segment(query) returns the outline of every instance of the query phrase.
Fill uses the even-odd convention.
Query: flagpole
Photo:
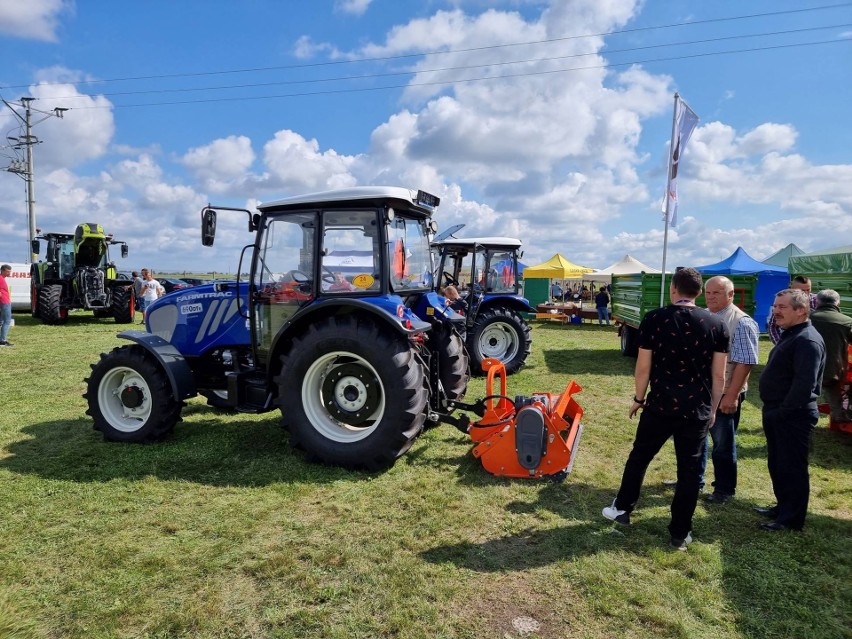
[[[666,204],[664,220],[665,220],[661,275],[660,307],[665,306],[665,286],[667,245],[670,215],[670,210],[671,200],[670,195],[673,164],[674,140],[676,133],[676,126],[677,104],[680,97],[677,91],[674,95],[674,102],[672,122],[671,139],[667,167],[667,179],[665,195],[664,195]]]

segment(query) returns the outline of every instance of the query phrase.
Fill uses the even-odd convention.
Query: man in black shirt
[[[808,455],[811,434],[818,420],[817,404],[825,363],[825,346],[822,338],[809,321],[810,303],[808,294],[798,289],[786,289],[776,294],[773,315],[778,326],[783,329],[780,340],[770,352],[766,367],[760,377],[759,390],[763,406],[763,426],[767,441],[767,465],[778,505],[755,510],[775,520],[761,525],[764,530],[777,531],[788,529],[801,530],[804,524],[809,497]]]
[[[612,504],[603,510],[603,517],[629,526],[631,513],[636,506],[647,467],[669,437],[673,437],[677,461],[677,485],[671,507],[670,546],[684,551],[691,541],[692,517],[697,503],[704,442],[713,423],[724,385],[729,333],[723,321],[706,310],[695,306],[694,300],[701,292],[701,276],[694,268],[679,269],[673,276],[670,287],[671,305],[648,312],[640,324],[638,342],[639,349],[635,372],[635,393],[629,415],[631,419],[642,409],[632,450],[626,463],[619,492]]]

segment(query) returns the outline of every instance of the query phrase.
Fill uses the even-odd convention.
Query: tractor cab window
[[[388,225],[387,235],[388,239],[388,263],[390,267],[390,285],[393,292],[414,292],[430,290],[433,282],[431,257],[425,225],[425,221],[395,217]]]
[[[260,239],[253,281],[255,314],[254,319],[259,341],[260,352],[268,350],[276,333],[300,307],[314,298],[314,248],[316,232],[316,216],[311,213],[288,215],[270,219]]]
[[[489,283],[488,291],[496,293],[516,293],[515,278],[515,255],[513,251],[497,250],[491,250],[489,253]]]
[[[373,210],[360,211],[324,211],[323,216],[323,228],[320,273],[322,294],[362,294],[366,292],[378,292],[380,288],[380,269],[378,263],[379,231],[377,211]]]
[[[73,273],[75,264],[74,253],[74,246],[73,241],[69,238],[68,240],[59,242],[57,247],[58,249],[58,260],[60,277],[63,278],[68,276]]]

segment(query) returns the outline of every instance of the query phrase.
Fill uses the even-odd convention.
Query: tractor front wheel
[[[100,361],[92,366],[92,375],[86,379],[87,391],[84,395],[89,407],[86,413],[93,417],[95,427],[109,441],[143,443],[161,440],[169,434],[180,419],[182,403],[174,398],[165,373],[152,355],[138,345],[117,347],[107,354],[102,354]]]
[[[39,291],[34,278],[31,281],[31,315],[34,319],[40,317],[39,298]]]
[[[130,285],[126,287],[116,287],[112,289],[112,298],[110,311],[116,323],[133,323],[135,315],[135,302],[133,293],[133,289]]]
[[[292,446],[305,452],[308,459],[347,468],[374,471],[390,467],[412,444],[423,429],[428,393],[423,382],[427,372],[403,335],[367,319],[340,315],[316,322],[300,337],[294,338],[291,348],[281,359],[281,373],[275,380],[279,387],[279,404]]]
[[[39,292],[38,301],[38,308],[41,319],[46,324],[57,325],[66,323],[68,318],[68,308],[62,305],[62,293],[63,287],[59,284],[45,284]]]
[[[468,346],[472,361],[471,364],[472,372],[477,375],[482,375],[481,362],[487,358],[499,359],[505,366],[507,374],[515,374],[524,364],[531,351],[530,327],[519,313],[509,308],[493,307],[478,313],[473,326],[468,332]]]

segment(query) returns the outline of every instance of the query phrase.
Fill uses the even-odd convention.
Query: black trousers
[[[767,460],[769,473],[778,506],[777,523],[796,529],[802,529],[805,520],[809,498],[809,482],[808,461],[810,438],[819,416],[816,406],[800,409],[784,409],[763,405],[763,426],[767,441]]]
[[[630,512],[634,509],[638,500],[645,473],[650,463],[669,437],[673,437],[677,464],[677,484],[671,507],[671,521],[668,529],[673,538],[682,539],[692,530],[692,519],[697,503],[704,448],[709,426],[709,420],[674,418],[645,408],[641,413],[632,450],[625,465],[620,488],[615,503],[616,508]]]

